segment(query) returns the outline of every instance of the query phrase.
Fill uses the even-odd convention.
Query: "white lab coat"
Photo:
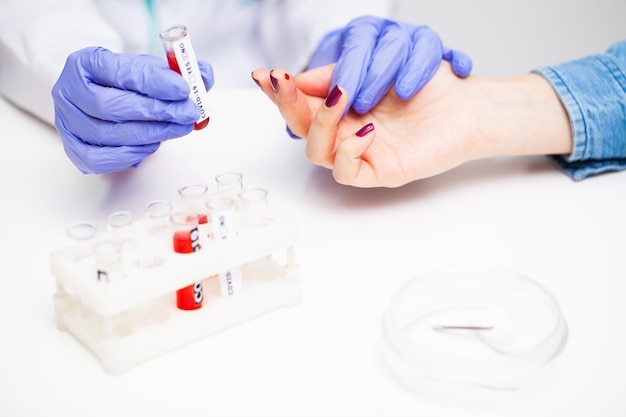
[[[152,14],[146,0],[0,0],[0,93],[13,103],[49,123],[53,124],[54,112],[50,91],[61,72],[67,56],[74,51],[87,46],[103,46],[115,52],[164,54],[158,32],[169,25],[181,23],[186,25],[198,57],[211,63],[214,69],[216,86],[233,87],[251,86],[250,72],[257,67],[281,67],[296,73],[301,70],[322,36],[329,31],[343,26],[355,17],[367,14],[390,16],[390,0],[154,0]]]

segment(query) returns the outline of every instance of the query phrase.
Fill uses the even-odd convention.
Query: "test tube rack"
[[[269,208],[269,224],[261,227],[247,227],[241,223],[236,239],[225,242],[204,240],[202,249],[194,253],[182,254],[171,251],[164,252],[161,264],[147,268],[126,261],[122,275],[108,282],[98,281],[92,243],[82,242],[54,251],[50,257],[50,267],[57,284],[57,290],[53,297],[57,328],[70,333],[99,359],[105,372],[119,374],[129,371],[137,364],[227,328],[280,308],[298,305],[301,300],[300,272],[295,257],[296,228],[293,222],[281,213]],[[202,308],[190,312],[176,308],[175,291],[199,281],[204,283],[204,299]],[[241,291],[235,296],[222,296],[217,275],[233,268],[240,268],[242,280]],[[138,226],[147,219],[136,220]]]

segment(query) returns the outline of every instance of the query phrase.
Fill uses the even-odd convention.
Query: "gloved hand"
[[[199,118],[200,110],[188,96],[189,86],[180,75],[170,69],[165,59],[154,56],[142,55],[117,54],[100,47],[90,47],[72,53],[68,58],[61,75],[52,89],[55,111],[55,126],[62,139],[66,154],[81,172],[98,174],[119,171],[138,166],[144,159],[156,151],[162,141],[186,135],[193,130],[194,122]],[[199,62],[200,70],[208,90],[214,85],[213,72],[209,63]]]
[[[472,68],[472,61],[465,53],[443,47],[442,42],[438,35],[430,28],[372,16],[364,16],[355,19],[342,29],[331,32],[322,39],[308,66],[310,69],[336,62],[331,83],[331,88],[336,85],[343,87],[348,93],[348,108],[352,107],[357,113],[363,114],[372,109],[394,84],[399,98],[409,99],[430,80],[437,70],[442,59],[450,62],[453,72],[460,77],[468,77]]]

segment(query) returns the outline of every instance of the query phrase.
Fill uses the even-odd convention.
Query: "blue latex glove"
[[[188,97],[189,86],[180,75],[169,69],[166,60],[155,56],[141,55],[117,54],[100,47],[90,47],[75,52],[70,55],[60,76],[52,90],[55,110],[55,126],[62,139],[66,154],[81,172],[97,174],[120,171],[137,166],[147,157],[156,151],[162,141],[183,136],[191,132],[195,122],[200,116],[199,107]],[[213,86],[213,71],[208,63],[198,62],[207,90]]]
[[[410,98],[428,82],[438,69],[442,59],[450,62],[453,72],[460,77],[468,77],[472,68],[472,61],[465,53],[443,47],[442,42],[438,35],[430,28],[372,16],[364,16],[355,19],[342,29],[331,32],[322,39],[307,68],[313,68],[336,62],[330,86],[338,85],[346,89],[353,110],[362,114],[372,109],[394,84],[398,96],[404,99]]]

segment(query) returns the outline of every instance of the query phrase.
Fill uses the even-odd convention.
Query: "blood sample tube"
[[[186,81],[189,85],[190,89],[190,99],[196,103],[200,109],[201,113],[200,118],[195,122],[194,129],[198,130],[202,129],[208,125],[210,119],[208,94],[200,72],[196,56],[189,37],[186,26],[182,25],[176,25],[163,30],[160,34],[165,50],[166,56],[170,69],[179,73]]]
[[[196,213],[185,211],[172,213],[171,222],[173,226],[173,237],[172,242],[174,252],[183,254],[196,252],[201,249],[199,241],[200,235],[198,229],[198,217]],[[201,308],[204,296],[202,282],[198,281],[193,284],[176,291],[176,301],[178,309],[187,310],[195,310]]]

